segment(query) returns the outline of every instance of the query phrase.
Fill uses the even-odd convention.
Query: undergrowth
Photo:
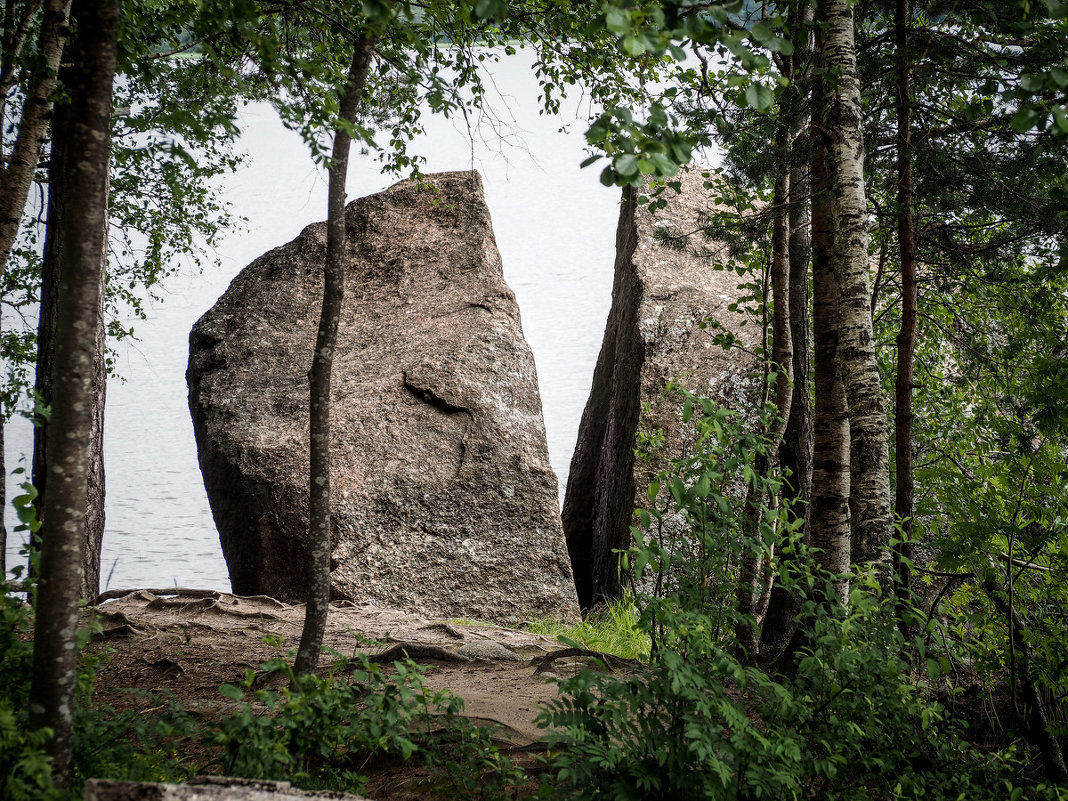
[[[639,627],[638,611],[630,597],[598,608],[578,624],[564,623],[553,619],[535,620],[524,623],[523,628],[531,633],[545,635],[577,643],[588,650],[611,654],[627,659],[643,659],[648,657],[650,650],[650,637]]]
[[[426,776],[425,797],[487,801],[514,796],[511,790],[528,779],[495,744],[491,730],[462,717],[463,700],[446,691],[431,691],[425,686],[423,669],[408,659],[387,667],[369,663],[366,657],[338,659],[329,675],[295,677],[288,662],[277,658],[246,674],[240,683],[221,685],[218,715],[198,717],[183,709],[178,700],[166,694],[150,698],[149,713],[119,710],[94,702],[95,658],[83,658],[79,676],[70,787],[61,789],[53,786],[50,760],[43,747],[52,733],[28,731],[26,714],[32,661],[30,608],[0,583],[0,798],[4,801],[74,801],[81,798],[87,778],[179,783],[206,774],[292,782],[297,788],[361,793],[373,769],[400,761],[418,768]]]
[[[708,400],[689,397],[683,416],[696,427],[696,445],[690,457],[673,462],[656,478],[623,564],[634,572],[633,595],[576,626],[537,621],[526,628],[595,650],[641,661],[624,674],[587,670],[558,681],[560,695],[538,715],[549,747],[538,798],[610,801],[796,799],[858,801],[891,799],[1049,801],[1068,799],[1065,790],[1036,780],[1028,749],[992,751],[975,748],[917,676],[923,670],[932,681],[946,671],[939,656],[926,653],[924,633],[902,625],[903,606],[885,597],[871,571],[828,576],[814,566],[784,505],[766,503],[754,510],[751,499],[775,496],[779,478],[760,473],[771,445]],[[25,712],[30,673],[29,609],[0,586],[0,792],[5,801],[74,801],[86,776],[177,782],[204,773],[290,781],[304,789],[362,792],[371,770],[401,762],[417,766],[431,778],[422,798],[485,799],[516,798],[533,782],[497,747],[490,732],[463,717],[460,698],[426,688],[421,667],[407,660],[386,669],[361,657],[338,661],[328,676],[295,678],[287,662],[274,659],[236,684],[222,685],[219,715],[198,720],[167,697],[153,703],[153,714],[117,713],[92,701],[93,664],[85,661],[80,680],[72,788],[53,789],[43,748],[48,732],[27,732]],[[735,633],[758,622],[740,611],[735,589],[748,559],[771,565],[770,548],[783,532],[796,557],[775,578],[796,594],[801,606],[797,645],[774,673],[757,668],[737,644]]]
[[[776,578],[801,599],[800,634],[793,656],[778,674],[754,667],[736,641],[735,633],[758,622],[742,612],[735,589],[746,576],[739,566],[754,554],[769,565],[775,534],[797,531],[784,506],[766,502],[778,494],[780,478],[763,474],[757,465],[771,463],[771,443],[711,401],[687,395],[682,417],[696,427],[693,453],[666,466],[649,490],[650,509],[639,511],[634,543],[622,562],[635,570],[636,633],[653,644],[649,663],[626,675],[589,670],[559,681],[560,694],[539,716],[551,746],[556,798],[622,801],[677,799],[740,801],[752,799],[951,799],[1068,799],[1064,790],[1024,778],[1032,773],[1025,750],[992,753],[973,747],[914,676],[913,665],[927,663],[929,672],[939,670],[938,661],[926,659],[922,635],[908,641],[901,630],[898,604],[883,597],[874,575],[860,570],[845,576],[825,575],[811,561],[798,537],[787,538],[797,557]],[[842,586],[850,587],[846,602],[839,596]],[[763,499],[754,516],[751,499]]]

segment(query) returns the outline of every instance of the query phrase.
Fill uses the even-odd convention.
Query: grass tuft
[[[639,659],[647,657],[650,651],[649,637],[637,628],[638,614],[631,600],[626,598],[593,611],[584,621],[578,624],[563,623],[557,620],[543,619],[525,622],[522,627],[532,633],[555,637],[565,637],[580,644],[587,649],[611,654],[628,659]]]

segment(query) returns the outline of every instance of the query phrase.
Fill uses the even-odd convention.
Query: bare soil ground
[[[147,709],[152,705],[151,695],[169,691],[189,711],[204,717],[221,714],[234,703],[219,693],[221,683],[239,683],[249,669],[256,670],[267,660],[284,656],[298,644],[304,615],[303,605],[288,605],[267,597],[245,597],[214,591],[173,589],[109,592],[106,599],[88,610],[104,630],[88,648],[103,657],[98,663],[95,700],[120,710]],[[559,643],[547,637],[477,622],[430,620],[413,614],[346,602],[332,605],[324,645],[346,656],[391,657],[390,649],[402,644],[414,660],[429,667],[425,683],[431,690],[447,689],[464,700],[464,715],[477,722],[498,727],[496,736],[520,765],[539,749],[531,747],[544,733],[533,723],[540,703],[556,697],[556,687],[549,676],[574,673],[584,661],[581,657],[553,661],[550,675],[538,670],[543,657],[561,650]],[[384,767],[367,788],[370,797],[401,800],[426,797],[412,788],[420,782],[418,772],[397,764]],[[507,649],[499,658],[464,658],[461,653],[481,643],[497,643]],[[324,672],[330,668],[330,658],[324,655],[320,665]]]

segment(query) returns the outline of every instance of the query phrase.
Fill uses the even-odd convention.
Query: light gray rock
[[[742,325],[742,316],[727,308],[742,296],[737,274],[714,268],[726,255],[722,246],[703,238],[702,225],[713,206],[699,169],[680,174],[681,194],[666,190],[667,206],[654,214],[636,202],[638,191],[624,189],[617,234],[615,272],[611,308],[589,398],[582,417],[569,474],[563,508],[563,521],[580,601],[584,610],[620,593],[617,549],[630,547],[634,509],[648,505],[646,488],[665,460],[683,455],[687,449],[689,428],[681,424],[681,398],[663,396],[666,385],[673,380],[690,391],[716,399],[720,404],[741,410],[751,409],[756,399],[750,375],[758,363],[741,349],[726,351],[713,340],[714,327],[701,329],[702,320],[713,320],[752,348],[760,332]],[[664,444],[656,450],[658,461],[644,463],[635,461],[636,433],[662,431]]]
[[[220,777],[200,777],[184,784],[170,784],[90,779],[85,788],[84,801],[304,801],[332,799],[336,801],[364,801],[363,797],[335,792],[308,792],[295,789],[287,782],[276,782]]]
[[[505,282],[478,173],[462,172],[426,176],[430,186],[407,181],[348,205],[346,294],[333,370],[332,411],[332,594],[337,597],[434,616],[509,621],[529,615],[577,615],[574,589],[559,518],[556,479],[549,464],[534,361],[523,336],[515,297]],[[235,593],[303,600],[306,570],[309,370],[321,299],[326,224],[314,224],[289,243],[253,261],[192,330],[187,378],[200,463]]]
[[[470,659],[486,661],[522,661],[522,657],[500,643],[492,641],[473,641],[465,644],[458,649],[458,653]]]

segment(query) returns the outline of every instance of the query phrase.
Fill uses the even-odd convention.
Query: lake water
[[[223,266],[197,274],[188,269],[169,281],[164,302],[150,305],[149,320],[133,323],[140,341],[121,347],[116,378],[109,382],[105,420],[106,524],[102,558],[102,589],[179,585],[229,590],[226,568],[199,471],[184,381],[190,327],[220,296],[238,272],[260,254],[295,237],[304,226],[326,218],[326,177],[315,169],[299,136],[284,129],[268,105],[251,105],[241,114],[241,148],[251,156],[251,164],[227,179],[219,192],[248,223],[248,231],[231,235],[217,253]],[[538,114],[537,85],[529,59],[521,54],[494,67],[495,106],[515,135],[502,142],[488,129],[471,136],[461,122],[428,117],[427,132],[412,148],[428,157],[424,172],[477,169],[481,172],[506,277],[519,302],[525,334],[536,358],[551,462],[563,487],[609,309],[619,191],[599,185],[597,166],[580,171],[586,124],[577,115],[578,104],[565,105],[570,116],[548,117]],[[349,198],[370,194],[391,185],[396,178],[381,175],[373,158],[354,155],[348,182]],[[30,425],[17,417],[6,430],[7,467],[11,471],[32,450]],[[8,505],[8,565],[17,564],[21,535],[12,531],[16,521]],[[8,499],[16,492],[14,479],[8,478]]]

